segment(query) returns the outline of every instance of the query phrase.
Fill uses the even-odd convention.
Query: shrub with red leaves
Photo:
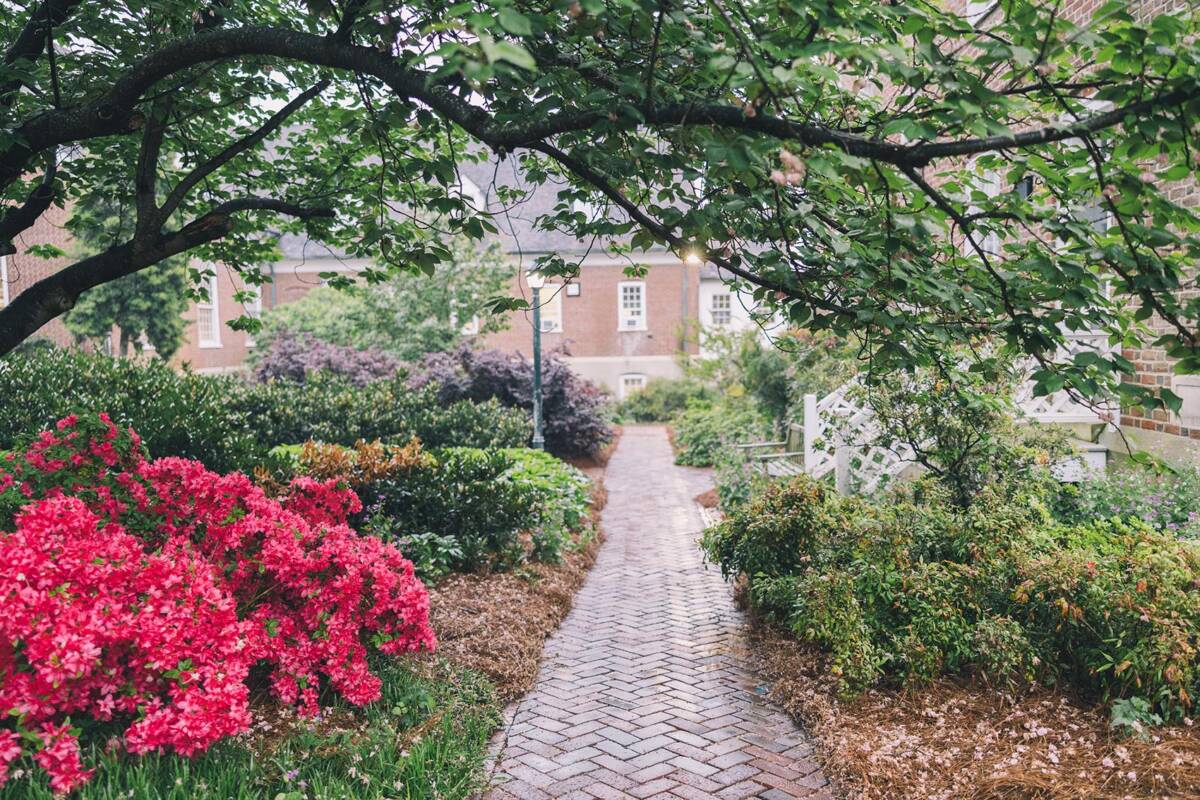
[[[381,681],[368,669],[368,649],[394,654],[434,648],[426,590],[397,548],[351,530],[344,521],[361,506],[354,493],[334,481],[299,480],[283,503],[273,501],[242,474],[218,475],[185,458],[147,460],[133,431],[122,431],[103,414],[87,418],[69,417],[0,463],[0,532],[0,567],[0,715],[0,785],[14,761],[28,755],[46,771],[56,792],[65,793],[88,778],[71,724],[126,722],[125,745],[133,753],[171,750],[188,756],[248,727],[251,668],[266,667],[274,696],[314,714],[323,682],[355,705],[378,699]]]

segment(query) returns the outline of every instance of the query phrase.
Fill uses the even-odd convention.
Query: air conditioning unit
[[[624,327],[629,328],[636,328],[640,327],[640,319],[636,317],[629,317],[624,320]]]
[[[552,320],[541,320],[541,332],[545,333],[554,332],[557,328],[556,323]]]

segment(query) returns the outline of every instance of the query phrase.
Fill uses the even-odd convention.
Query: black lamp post
[[[533,356],[533,369],[532,398],[534,431],[531,445],[535,449],[544,449],[544,439],[542,415],[541,335],[540,291],[545,284],[545,277],[539,273],[530,271],[527,275],[527,281],[532,292]]]

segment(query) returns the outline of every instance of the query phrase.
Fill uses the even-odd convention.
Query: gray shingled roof
[[[549,182],[535,186],[527,182],[520,173],[515,156],[502,161],[495,159],[483,162],[462,164],[459,172],[483,194],[488,211],[495,215],[494,220],[500,231],[501,244],[505,252],[527,256],[548,253],[575,255],[602,251],[601,243],[582,240],[558,231],[535,228],[536,219],[552,212],[557,203],[557,193],[566,184]],[[346,254],[332,251],[320,242],[312,241],[305,234],[281,234],[279,246],[285,260],[344,259]],[[497,189],[500,185],[530,192],[522,202],[506,207],[499,199]]]

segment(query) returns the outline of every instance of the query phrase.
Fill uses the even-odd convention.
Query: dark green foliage
[[[179,373],[161,362],[118,359],[63,350],[47,350],[25,354],[10,354],[0,362],[0,432],[0,450],[11,448],[17,441],[45,429],[74,410],[107,411],[118,424],[134,426],[152,456],[178,456],[197,459],[215,471],[252,471],[276,444],[314,439],[350,445],[359,438],[406,441],[414,435],[430,446],[467,445],[485,447],[517,446],[527,441],[529,428],[522,414],[491,401],[440,404],[430,391],[407,389],[399,379],[358,388],[324,377],[303,385],[285,382],[251,385],[233,376],[213,376]]]
[[[249,469],[265,450],[259,422],[232,402],[242,389],[236,378],[204,376],[178,372],[160,361],[137,361],[84,354],[68,350],[49,350],[31,354],[10,354],[0,362],[0,450],[9,449],[18,441],[47,428],[74,410],[107,411],[119,425],[135,427],[151,455],[195,458],[217,472]]]
[[[883,681],[915,685],[943,675],[975,674],[996,685],[1017,686],[1035,679],[1065,685],[1097,700],[1142,697],[1167,719],[1190,713],[1200,686],[1200,544],[1158,532],[1141,523],[1102,522],[1065,528],[1052,522],[1035,492],[1012,496],[989,486],[966,509],[948,502],[948,489],[928,480],[879,503],[837,496],[804,477],[785,485],[772,487],[703,535],[703,548],[727,575],[747,574],[752,604],[829,653],[831,668],[849,692]]]
[[[407,388],[402,377],[370,383],[359,388],[327,375],[317,375],[304,384],[282,381],[242,386],[231,399],[231,404],[255,420],[262,439],[273,444],[313,440],[350,446],[359,439],[403,442],[416,435],[426,446],[508,447],[524,445],[529,435],[529,425],[520,412],[505,408],[495,401],[441,403],[432,390]]]
[[[365,514],[369,514],[367,531],[384,538],[401,540],[409,534],[451,536],[461,554],[447,559],[451,570],[476,570],[489,566],[510,566],[520,562],[524,556],[517,534],[533,527],[537,519],[532,488],[504,477],[514,462],[507,453],[466,448],[447,448],[433,451],[433,464],[390,476],[363,490]]]
[[[588,479],[580,471],[547,453],[523,448],[492,450],[464,447],[434,449],[429,456],[358,489],[364,503],[361,530],[399,541],[424,578],[435,578],[450,571],[513,567],[529,556],[538,561],[555,562],[572,534],[585,528],[590,500]],[[521,532],[530,532],[533,544],[529,553],[519,539]]]

